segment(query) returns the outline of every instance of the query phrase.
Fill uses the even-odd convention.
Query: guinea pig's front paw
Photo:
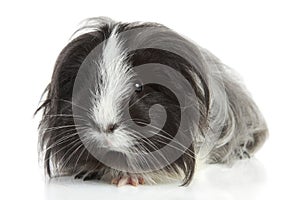
[[[143,177],[141,177],[134,175],[125,175],[115,178],[112,179],[111,183],[117,185],[118,187],[121,186],[128,184],[129,185],[136,186],[140,184],[143,185],[145,182]]]

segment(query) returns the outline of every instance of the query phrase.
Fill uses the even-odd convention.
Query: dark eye
[[[143,89],[143,87],[141,83],[138,82],[134,84],[135,91],[137,92],[141,92]]]

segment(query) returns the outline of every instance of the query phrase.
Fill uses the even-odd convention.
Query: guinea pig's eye
[[[143,89],[143,87],[141,83],[139,82],[135,82],[137,83],[134,83],[135,92],[141,92]]]

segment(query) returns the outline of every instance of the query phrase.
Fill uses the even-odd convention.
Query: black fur
[[[115,24],[103,24],[91,31],[83,34],[74,39],[62,50],[57,59],[51,81],[46,90],[47,94],[46,100],[42,104],[36,111],[43,110],[43,116],[40,125],[39,141],[40,149],[40,153],[42,154],[46,173],[51,177],[56,176],[62,176],[66,175],[85,180],[99,179],[115,170],[106,166],[98,160],[86,149],[77,133],[74,120],[78,117],[74,115],[72,108],[73,104],[72,100],[72,96],[81,94],[73,94],[73,89],[76,77],[81,65],[94,48],[110,37],[113,29],[116,28],[118,33],[132,29],[144,27],[162,27],[161,25],[148,23],[135,25],[129,24],[113,23]],[[210,113],[211,97],[206,74],[200,70],[205,67],[200,63],[191,63],[182,57],[166,50],[151,48],[145,48],[129,52],[126,59],[132,70],[137,66],[149,63],[157,63],[169,66],[182,74],[192,87],[197,97],[197,104],[200,115],[200,119],[196,122],[191,118],[189,124],[191,128],[196,124],[203,136],[209,127],[209,121],[208,117]],[[131,107],[129,111],[136,124],[143,126],[150,123],[149,110],[152,105],[159,104],[163,106],[167,113],[167,119],[160,133],[164,138],[156,135],[149,139],[154,142],[156,147],[160,148],[171,141],[177,132],[181,117],[180,110],[181,109],[177,98],[169,89],[163,86],[155,84],[147,84],[143,86],[143,90],[138,92],[131,96],[129,105],[138,102]],[[186,151],[174,162],[162,169],[168,172],[183,172],[185,176],[182,181],[182,185],[188,185],[191,181],[194,174],[196,161],[195,157],[198,147],[196,143],[192,143]],[[153,146],[149,146],[142,138],[138,141],[148,148],[149,151],[154,151]],[[168,72],[158,69],[159,75],[169,77]],[[194,135],[186,131],[185,136],[193,141]],[[200,80],[201,88],[191,74],[192,72]],[[92,119],[88,119],[90,126],[97,126]],[[119,155],[115,152],[111,152],[111,156],[117,159]],[[253,147],[254,143],[248,143],[248,148]],[[148,94],[148,96],[138,101],[144,94]],[[184,84],[176,81],[173,83],[179,85]],[[184,46],[192,53],[194,50]],[[224,134],[226,131],[226,124],[224,124]],[[185,112],[193,112],[187,108]],[[221,162],[221,157],[215,162]],[[170,135],[165,135],[166,131]],[[216,153],[216,157],[220,155]]]

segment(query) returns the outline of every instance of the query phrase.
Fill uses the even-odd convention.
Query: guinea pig
[[[236,160],[250,158],[261,147],[268,135],[268,131],[264,118],[236,73],[225,65],[211,53],[170,29],[158,23],[120,23],[104,17],[87,19],[75,33],[68,44],[63,49],[57,59],[51,81],[45,91],[45,99],[36,112],[42,110],[42,117],[39,128],[39,154],[44,164],[45,172],[49,177],[70,176],[85,180],[100,180],[118,185],[129,184],[133,185],[180,181],[182,185],[188,185],[192,180],[197,164],[205,163],[210,164],[216,163],[231,164]]]

